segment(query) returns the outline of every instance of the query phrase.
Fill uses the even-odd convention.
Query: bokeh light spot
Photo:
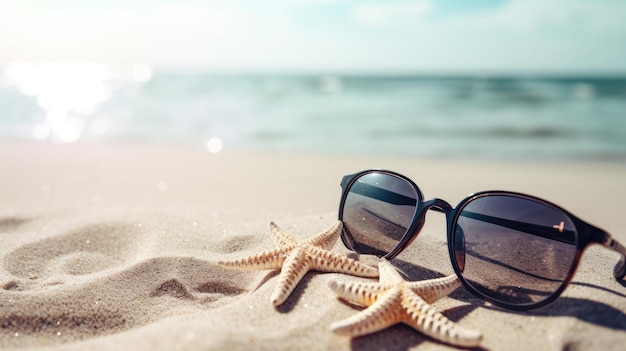
[[[165,181],[159,181],[157,184],[157,189],[162,192],[166,191],[168,188],[168,183]]]
[[[223,143],[221,139],[217,138],[212,138],[207,141],[206,145],[207,149],[210,153],[220,153],[223,149]]]

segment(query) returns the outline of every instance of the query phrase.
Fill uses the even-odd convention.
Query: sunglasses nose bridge
[[[447,202],[444,200],[437,198],[433,198],[435,199],[428,200],[423,202],[421,207],[422,216],[425,216],[426,211],[431,209],[437,212],[445,213],[446,214],[452,210],[452,206]]]
[[[422,202],[417,210],[417,217],[415,221],[417,224],[418,229],[420,232],[424,224],[426,219],[426,215],[429,209],[438,212],[443,213],[447,216],[448,213],[453,209],[451,205],[444,200],[437,198],[436,198]]]
[[[408,230],[407,234],[394,250],[393,250],[384,257],[390,259],[395,257],[415,240],[421,231],[425,223],[427,211],[431,209],[439,212],[446,213],[452,210],[452,208],[446,201],[436,198],[420,203],[418,206],[412,226]]]
[[[425,222],[425,218],[428,210],[433,210],[438,212],[445,213],[449,212],[453,208],[447,202],[441,199],[435,198],[430,200],[421,202],[416,210],[416,217],[414,220],[414,231],[419,232],[422,228]]]

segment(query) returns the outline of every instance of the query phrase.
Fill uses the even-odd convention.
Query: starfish
[[[369,307],[349,318],[332,324],[331,328],[335,333],[359,336],[376,332],[398,323],[404,323],[432,338],[452,345],[466,347],[474,347],[480,343],[482,336],[480,332],[463,328],[448,319],[433,308],[430,304],[447,295],[458,288],[461,284],[455,275],[435,279],[416,282],[406,282],[391,264],[383,258],[379,261],[380,282],[342,282],[335,280],[330,281],[329,286],[340,297],[348,301]]]
[[[220,266],[234,269],[247,270],[281,269],[278,282],[270,298],[271,302],[274,306],[279,306],[287,299],[298,283],[309,270],[324,272],[333,272],[349,274],[364,277],[378,277],[378,272],[376,268],[329,251],[335,244],[342,229],[342,222],[338,221],[332,227],[311,239],[301,243],[286,233],[273,222],[270,223],[270,234],[278,245],[276,249],[233,261],[221,261],[216,263]]]

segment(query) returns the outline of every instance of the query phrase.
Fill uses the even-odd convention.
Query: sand
[[[477,161],[331,157],[229,153],[215,154],[181,149],[139,146],[65,145],[38,144],[4,141],[0,145],[0,348],[50,350],[173,350],[309,349],[313,350],[450,349],[401,324],[376,334],[353,339],[331,333],[330,323],[352,316],[358,310],[336,298],[326,284],[339,274],[308,273],[284,305],[274,309],[269,300],[278,274],[270,271],[243,272],[220,268],[213,262],[238,258],[275,247],[267,231],[270,220],[298,238],[306,239],[331,226],[336,219],[341,176],[367,168],[387,168],[403,173],[418,183],[427,198],[439,197],[455,204],[471,192],[490,189],[516,190],[546,198],[612,233],[619,240],[626,242],[626,220],[622,211],[626,197],[626,164],[594,162]],[[438,310],[462,326],[483,331],[482,348],[496,350],[623,349],[626,344],[626,287],[611,276],[617,254],[598,246],[587,251],[572,284],[557,302],[536,310],[517,312],[491,307],[462,288],[434,304]],[[423,231],[413,245],[392,262],[412,281],[452,274],[445,241],[444,216],[432,212]],[[333,251],[349,254],[339,240]],[[359,258],[372,263],[371,257]]]

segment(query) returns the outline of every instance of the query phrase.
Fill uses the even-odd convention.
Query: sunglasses
[[[453,268],[463,285],[474,294],[498,306],[520,310],[540,307],[553,301],[561,294],[572,279],[584,250],[591,244],[600,244],[621,254],[613,272],[614,277],[620,281],[626,274],[626,248],[601,229],[587,223],[554,204],[533,196],[507,191],[486,191],[472,194],[463,200],[454,208],[445,201],[437,198],[425,201],[419,187],[408,178],[395,172],[380,170],[366,170],[343,178],[341,185],[343,190],[339,210],[339,218],[343,223],[342,241],[349,249],[362,254],[370,254],[392,259],[405,249],[418,235],[424,224],[427,211],[431,209],[446,215],[448,249]]]

